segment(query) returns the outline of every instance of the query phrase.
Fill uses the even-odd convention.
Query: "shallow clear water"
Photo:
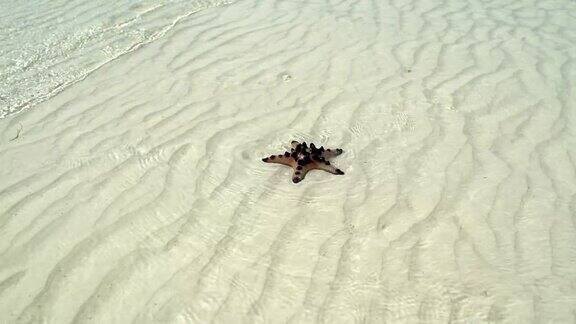
[[[105,5],[83,10],[65,5],[37,12],[32,6],[10,9],[25,16],[70,15],[106,25],[83,45],[70,46],[70,61],[53,52],[54,65],[36,59],[37,72],[59,67],[63,79],[89,65],[101,67],[46,100],[0,120],[0,322],[31,323],[435,323],[572,323],[576,313],[576,84],[576,3],[567,1],[502,0],[358,1],[271,1],[245,0],[211,8],[174,20],[196,8],[177,3],[119,8],[118,18]],[[299,184],[291,183],[292,169],[262,162],[261,157],[284,152],[292,139],[345,150],[333,163],[346,172],[345,176],[313,171]],[[86,48],[105,48],[108,44],[122,53],[115,60]],[[15,82],[2,92],[21,99],[27,93]],[[39,81],[22,69],[12,80]],[[9,44],[15,49],[26,45],[23,35]],[[57,21],[47,16],[34,24]],[[81,26],[73,18],[63,26]],[[62,35],[51,43],[67,43]]]
[[[1,0],[0,5],[0,119],[32,106],[56,94],[75,82],[79,81],[101,66],[165,34],[180,20],[200,10],[233,2],[228,0],[197,0],[189,1],[177,0],[109,1],[105,0],[89,1],[17,1]]]

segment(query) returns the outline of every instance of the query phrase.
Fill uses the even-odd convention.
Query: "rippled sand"
[[[180,21],[165,36],[109,63],[46,102],[0,122],[0,319],[5,323],[261,323],[417,323],[478,322],[529,323],[573,322],[576,318],[576,45],[576,3],[567,1],[274,1],[243,0],[225,7],[205,10]],[[298,185],[292,184],[289,168],[262,163],[259,158],[281,151],[294,139],[343,148],[345,153],[333,161],[347,173],[343,177],[313,171]]]
[[[45,0],[23,1],[0,0],[0,119],[30,108],[56,95],[74,83],[82,81],[85,77],[99,68],[165,35],[175,24],[201,10],[230,3],[234,0]]]

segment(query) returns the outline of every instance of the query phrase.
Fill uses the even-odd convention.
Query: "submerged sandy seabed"
[[[340,1],[244,1],[222,8],[208,9],[181,21],[164,37],[108,64],[60,94],[30,110],[0,121],[0,315],[2,322],[37,323],[170,323],[245,322],[292,323],[473,322],[527,323],[574,322],[576,314],[576,92],[576,3],[565,1]],[[262,163],[259,158],[283,150],[293,138],[343,148],[347,152],[333,162],[347,173],[343,177],[315,171],[297,186],[290,181],[290,169]]]

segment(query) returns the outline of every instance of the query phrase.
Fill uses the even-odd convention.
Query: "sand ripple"
[[[0,320],[9,323],[227,323],[248,322],[403,323],[490,322],[523,323],[573,322],[576,311],[576,190],[575,108],[576,4],[566,1],[245,1],[201,11],[175,23],[164,36],[112,61],[39,106],[0,121]],[[347,174],[341,178],[313,172],[299,186],[290,182],[290,170],[259,162],[261,157],[283,149],[293,138],[346,149],[346,153],[335,161]]]

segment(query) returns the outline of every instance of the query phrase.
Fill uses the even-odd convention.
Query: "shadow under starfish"
[[[293,171],[292,181],[295,183],[302,181],[310,170],[321,170],[338,175],[344,175],[343,171],[333,166],[328,160],[343,153],[343,150],[339,148],[335,149],[324,149],[323,145],[318,149],[312,142],[308,148],[306,142],[300,143],[292,140],[291,145],[292,145],[291,152],[286,151],[284,154],[270,156],[262,159],[262,161],[269,163],[276,163],[286,165],[292,167]]]

